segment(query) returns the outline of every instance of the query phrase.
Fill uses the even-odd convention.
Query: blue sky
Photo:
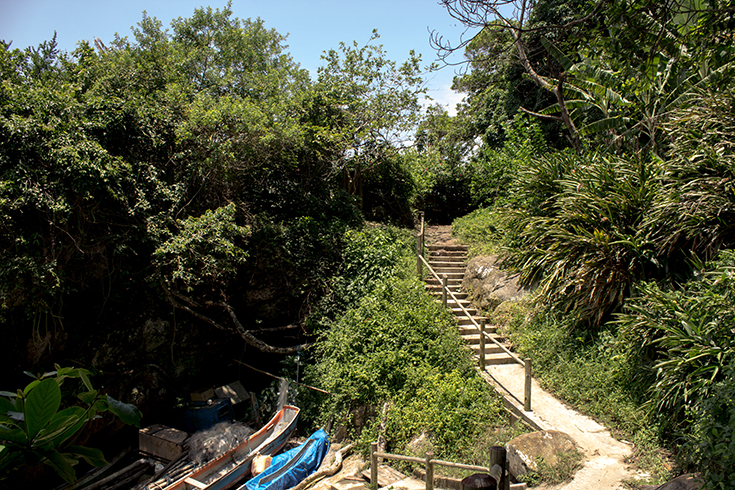
[[[268,28],[273,28],[283,35],[288,34],[288,49],[295,61],[315,75],[323,51],[338,47],[340,40],[349,43],[356,41],[363,46],[369,39],[373,29],[377,29],[389,59],[400,62],[406,59],[411,48],[421,55],[425,65],[435,60],[436,55],[429,43],[429,34],[433,29],[455,43],[465,30],[435,0],[233,0],[232,7],[235,16],[243,19],[260,17]],[[191,16],[195,8],[205,5],[220,9],[226,5],[226,0],[215,3],[207,3],[203,0],[0,0],[0,39],[13,42],[15,48],[34,46],[52,38],[55,30],[61,50],[72,51],[80,40],[92,40],[98,37],[107,44],[117,33],[121,36],[131,36],[131,28],[140,21],[144,10],[168,27],[172,19]],[[450,86],[456,67],[446,67],[438,72],[427,75],[427,87],[432,98],[446,106],[450,113],[462,96],[451,91]]]

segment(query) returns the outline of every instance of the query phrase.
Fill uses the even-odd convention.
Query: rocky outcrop
[[[511,300],[517,300],[529,292],[528,288],[522,287],[519,282],[519,274],[509,274],[499,268],[497,264],[498,258],[494,255],[489,256],[482,256],[471,259],[466,269],[462,286],[463,290],[469,293],[474,304],[484,311],[492,311],[503,302]]]
[[[696,490],[702,488],[702,480],[693,474],[684,474],[660,486],[643,486],[642,490]]]
[[[509,472],[515,477],[538,470],[538,463],[542,458],[547,467],[555,467],[560,463],[563,456],[569,453],[577,453],[576,445],[570,436],[563,432],[554,430],[546,430],[521,435],[508,442],[506,446]]]

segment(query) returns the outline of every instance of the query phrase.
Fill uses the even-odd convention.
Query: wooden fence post
[[[442,274],[442,303],[444,308],[447,308],[447,296],[448,278],[446,274]]]
[[[425,468],[426,484],[426,490],[434,490],[434,481],[433,483],[434,475],[434,470],[433,461],[434,453],[429,450],[426,454],[425,460],[426,470]]]
[[[524,398],[524,411],[531,411],[531,396],[532,376],[532,372],[531,359],[527,357],[524,361],[525,367],[525,375]]]
[[[422,248],[421,239],[420,235],[417,235],[416,242],[417,248],[416,246],[417,262],[417,272],[419,280],[421,280],[423,275],[421,255],[422,255]]]
[[[479,367],[483,372],[486,368],[485,361],[486,363],[485,350],[485,333],[486,321],[483,317],[480,322],[479,327]]]
[[[371,484],[375,489],[379,488],[378,479],[378,459],[376,455],[378,448],[378,442],[373,442],[375,443],[371,443],[370,450],[370,466]]]
[[[496,465],[499,465],[501,469],[500,474],[500,479],[497,486],[498,490],[505,490],[509,489],[510,480],[508,474],[507,456],[505,447],[501,446],[493,446],[490,448],[489,463],[490,474],[495,477],[495,473],[492,468]]]

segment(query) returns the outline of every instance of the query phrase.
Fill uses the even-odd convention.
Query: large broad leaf
[[[76,479],[76,475],[73,467],[78,461],[62,455],[59,451],[53,450],[52,451],[48,451],[43,454],[46,458],[44,462],[53,468],[61,478],[68,483],[73,483]]]
[[[28,395],[25,405],[25,411],[28,436],[31,441],[38,433],[54,416],[59,408],[61,401],[61,394],[60,389],[55,379],[47,379],[40,382]]]
[[[22,430],[18,429],[13,429],[5,427],[1,427],[0,430],[0,441],[4,441],[11,442],[19,444],[27,444],[28,440],[25,434]]]
[[[99,467],[105,466],[107,462],[101,450],[82,446],[70,446],[65,449],[65,454],[70,454],[77,457],[81,457],[92,466]]]
[[[0,414],[5,414],[9,411],[15,411],[15,405],[7,398],[0,396]]]
[[[38,446],[49,444],[52,448],[57,448],[66,440],[77,432],[87,420],[86,411],[80,407],[71,407],[66,409],[59,411],[39,434],[34,442]]]
[[[568,71],[574,64],[569,58],[550,41],[545,37],[541,36],[541,43],[554,58],[561,64],[565,71]]]
[[[131,404],[127,404],[117,400],[108,395],[107,397],[109,405],[109,410],[116,415],[125,423],[129,425],[133,425],[139,427],[140,421],[142,417],[142,413],[138,410],[136,406]]]

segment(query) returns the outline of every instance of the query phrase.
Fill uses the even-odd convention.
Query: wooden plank
[[[384,487],[406,478],[406,476],[389,466],[383,465],[378,465],[378,487]],[[370,470],[365,470],[362,474],[366,480],[370,480]]]
[[[191,477],[187,477],[184,481],[188,484],[198,488],[203,489],[207,487],[207,485]]]

